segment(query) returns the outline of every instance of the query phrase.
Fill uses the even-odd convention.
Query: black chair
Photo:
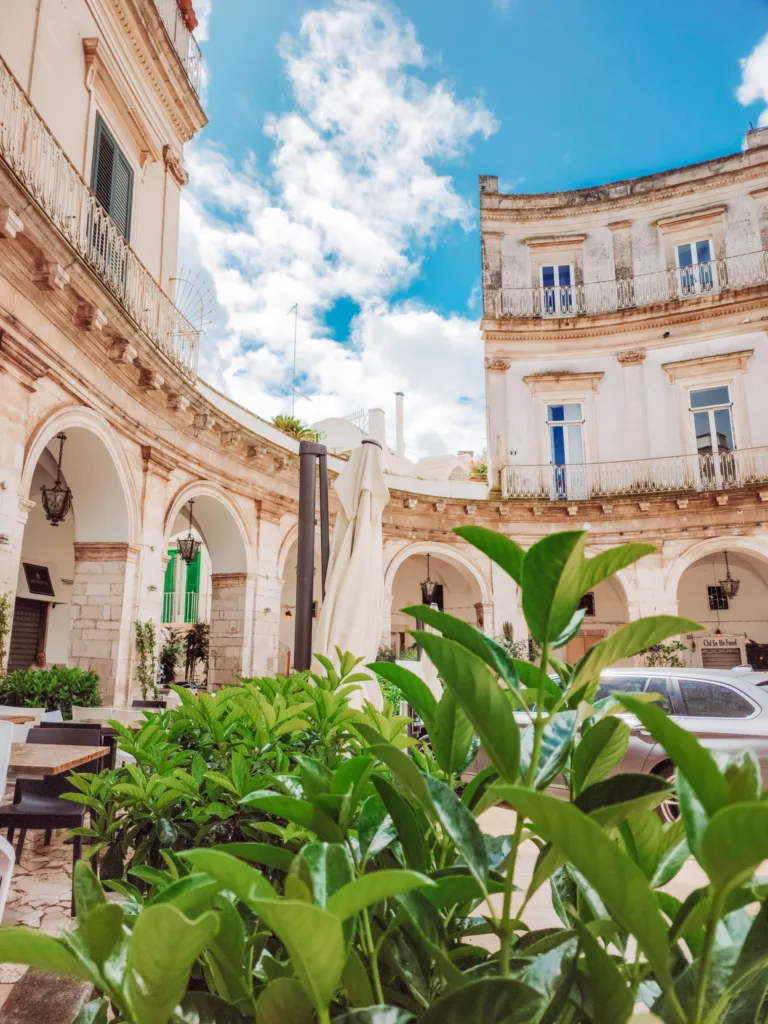
[[[136,699],[132,701],[132,708],[146,708],[165,709],[167,705],[166,700],[146,700]]]
[[[68,781],[67,772],[39,779],[17,779],[15,789],[13,803],[0,806],[0,829],[8,829],[7,837],[9,842],[13,841],[16,829],[20,829],[16,852],[16,861],[20,864],[27,830],[44,830],[46,846],[50,843],[53,829],[70,829],[83,826],[87,809],[84,805],[60,799],[62,793],[74,791],[74,787]],[[101,746],[101,731],[99,727],[89,726],[77,728],[59,725],[59,728],[37,727],[30,729],[27,738],[27,743],[91,746]],[[72,840],[73,850],[73,865],[82,855],[82,837],[74,836]],[[94,766],[88,763],[73,769],[84,772],[92,770]]]

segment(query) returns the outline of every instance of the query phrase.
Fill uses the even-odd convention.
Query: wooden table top
[[[9,768],[25,774],[47,776],[60,774],[83,764],[108,756],[110,751],[108,746],[84,746],[69,744],[49,744],[19,743],[12,744]]]
[[[0,716],[0,721],[7,722],[14,724],[24,724],[36,721],[34,716],[27,716],[22,714],[18,715],[8,715],[4,714]]]

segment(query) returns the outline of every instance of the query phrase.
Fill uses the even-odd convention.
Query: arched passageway
[[[581,605],[586,611],[579,633],[558,653],[572,665],[592,646],[629,621],[627,600],[622,585],[617,578],[613,577],[600,583],[582,599]]]

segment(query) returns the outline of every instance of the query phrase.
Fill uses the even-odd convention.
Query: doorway
[[[9,672],[21,669],[28,669],[33,663],[37,652],[45,649],[49,603],[25,598],[17,598],[15,602],[13,624],[9,648],[8,667]]]

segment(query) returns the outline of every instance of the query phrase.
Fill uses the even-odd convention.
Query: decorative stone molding
[[[36,505],[36,502],[23,497],[19,497],[17,521],[22,526],[26,525],[30,513]]]
[[[139,386],[146,391],[156,391],[161,389],[165,382],[164,378],[158,372],[148,369],[143,369],[140,375]]]
[[[676,499],[676,503],[679,509],[684,510],[688,508],[689,503],[689,499],[685,498],[686,499]]]
[[[617,353],[617,360],[623,367],[641,365],[644,361],[646,357],[646,351],[641,349]]]
[[[33,355],[11,332],[0,330],[0,372],[7,372],[16,378],[22,386],[31,393],[36,390],[37,381],[49,374],[50,366],[41,359]]]
[[[584,233],[566,234],[533,236],[522,239],[522,243],[532,249],[570,249],[582,245],[588,236]]]
[[[50,291],[63,290],[70,280],[70,276],[58,261],[44,261],[38,267],[32,278],[34,283],[42,290]]]
[[[274,465],[276,470],[279,471],[285,470],[287,468],[288,462],[287,456],[283,455],[276,455],[274,458]]]
[[[87,303],[83,303],[79,305],[76,317],[76,324],[80,329],[88,331],[102,331],[109,321],[106,314],[99,308]]]
[[[0,205],[0,238],[5,238],[14,239],[18,233],[22,232],[24,228],[23,222],[16,212],[8,205]]]
[[[716,501],[718,505],[723,506],[727,505],[729,501],[729,495],[716,495]]]
[[[534,506],[531,508],[532,514],[536,517],[541,516],[542,514],[542,510],[540,506]]]
[[[662,218],[655,222],[663,233],[673,231],[683,227],[687,229],[709,224],[722,218],[727,208],[725,204],[720,204],[684,213]]]
[[[266,457],[267,453],[267,448],[262,445],[249,445],[247,449],[247,458],[251,460],[260,460]]]
[[[221,433],[220,438],[222,444],[226,446],[234,446],[240,442],[242,436],[240,432],[232,430],[234,431],[225,431]]]
[[[138,354],[136,349],[126,339],[116,339],[112,344],[109,351],[109,359],[113,362],[119,364],[132,364],[137,358]]]
[[[524,376],[523,381],[528,385],[531,395],[572,393],[573,391],[597,393],[599,389],[599,384],[604,376],[603,370],[594,372],[574,373],[565,372],[543,373]]]
[[[604,515],[608,515],[609,516],[613,514],[614,507],[613,504],[602,504],[601,509]]]
[[[579,505],[568,505],[567,508],[567,514],[570,516],[576,516],[579,509]]]
[[[212,430],[216,422],[215,418],[209,413],[203,412],[201,413],[196,413],[193,418],[193,425],[196,430]]]
[[[169,395],[167,403],[169,409],[179,412],[185,412],[190,406],[190,398],[180,393],[174,392]]]
[[[630,229],[633,223],[632,219],[628,219],[624,220],[621,220],[608,223],[607,228],[613,232]]]
[[[468,515],[475,515],[477,511],[477,506],[474,504],[466,504],[465,507],[465,513]]]
[[[139,557],[140,549],[139,545],[122,542],[74,542],[74,562],[137,562]]]
[[[641,511],[646,512],[650,510],[650,502],[644,501],[640,501],[642,502],[638,502],[638,507]]]
[[[157,449],[149,445],[142,445],[141,449],[144,471],[147,472],[151,468],[160,476],[164,479],[169,479],[171,472],[177,468],[177,464]]]
[[[189,176],[184,166],[182,156],[175,153],[170,145],[163,146],[163,159],[167,170],[180,187],[186,186],[189,181]]]
[[[485,367],[486,371],[504,373],[508,371],[511,365],[511,360],[506,358],[494,357],[485,357]]]
[[[133,92],[127,88],[124,67],[101,40],[95,37],[87,37],[82,40],[85,70],[85,87],[90,91],[98,87],[98,91],[103,91],[124,115],[124,124],[135,140],[140,156],[140,167],[144,168],[148,159],[158,160],[160,155],[159,147],[146,127],[146,117]]]
[[[408,509],[412,510],[417,507],[417,500],[414,498],[405,498],[403,501],[403,506]]]
[[[444,513],[446,506],[446,502],[443,500],[439,500],[434,502],[434,510],[439,513]]]
[[[662,364],[662,368],[667,374],[671,383],[681,380],[707,376],[714,373],[745,370],[749,359],[753,355],[754,349],[726,353],[705,356]]]
[[[768,491],[759,491],[758,494],[759,499],[763,502],[768,502]]]

